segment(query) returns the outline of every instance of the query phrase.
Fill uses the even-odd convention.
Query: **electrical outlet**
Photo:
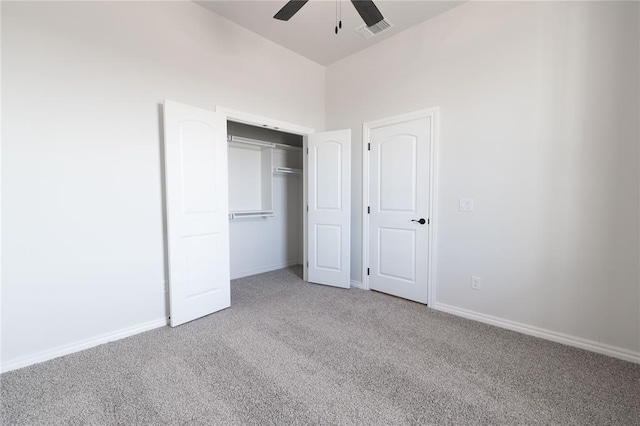
[[[459,211],[469,212],[473,211],[474,207],[474,202],[473,198],[460,198],[459,201]]]
[[[161,283],[161,288],[162,288],[161,292],[164,293],[168,292],[169,290],[168,282],[166,280],[162,280]]]
[[[471,288],[476,290],[480,290],[481,288],[481,279],[480,277],[472,276],[471,279]]]

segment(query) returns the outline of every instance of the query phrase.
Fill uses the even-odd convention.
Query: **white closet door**
[[[171,327],[176,326],[230,306],[230,288],[227,151],[226,130],[226,117],[221,114],[166,100],[164,104],[164,133],[169,275]]]
[[[308,155],[307,170],[308,218],[308,280],[311,282],[346,288],[350,287],[350,235],[351,169],[351,129],[311,134],[308,139]]]

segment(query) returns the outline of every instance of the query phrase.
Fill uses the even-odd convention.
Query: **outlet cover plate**
[[[471,279],[471,288],[476,290],[480,290],[481,288],[481,279],[480,277],[472,276]]]
[[[474,199],[472,198],[460,198],[459,201],[459,211],[469,212],[473,211],[474,207]]]

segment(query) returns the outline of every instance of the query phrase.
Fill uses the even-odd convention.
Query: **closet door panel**
[[[307,191],[309,207],[307,222],[307,236],[308,280],[317,283],[346,288],[350,288],[350,198],[351,130],[336,131],[311,134],[308,139],[307,180]]]
[[[226,118],[220,114],[170,101],[164,101],[164,144],[169,277],[170,309],[171,326],[176,326],[230,306],[229,251],[227,149],[226,132]]]

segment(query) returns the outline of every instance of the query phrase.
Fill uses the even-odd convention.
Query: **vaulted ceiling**
[[[440,14],[461,4],[464,1],[430,1],[380,0],[375,2],[385,19],[393,24],[393,27],[369,39],[364,38],[354,30],[365,24],[349,0],[311,0],[294,16],[288,21],[282,21],[272,18],[288,0],[264,0],[260,1],[230,0],[223,1],[213,0],[196,1],[204,7],[313,61],[326,66],[358,51],[366,48],[410,27]],[[336,23],[336,13],[341,11],[342,29],[337,36],[334,31]]]

